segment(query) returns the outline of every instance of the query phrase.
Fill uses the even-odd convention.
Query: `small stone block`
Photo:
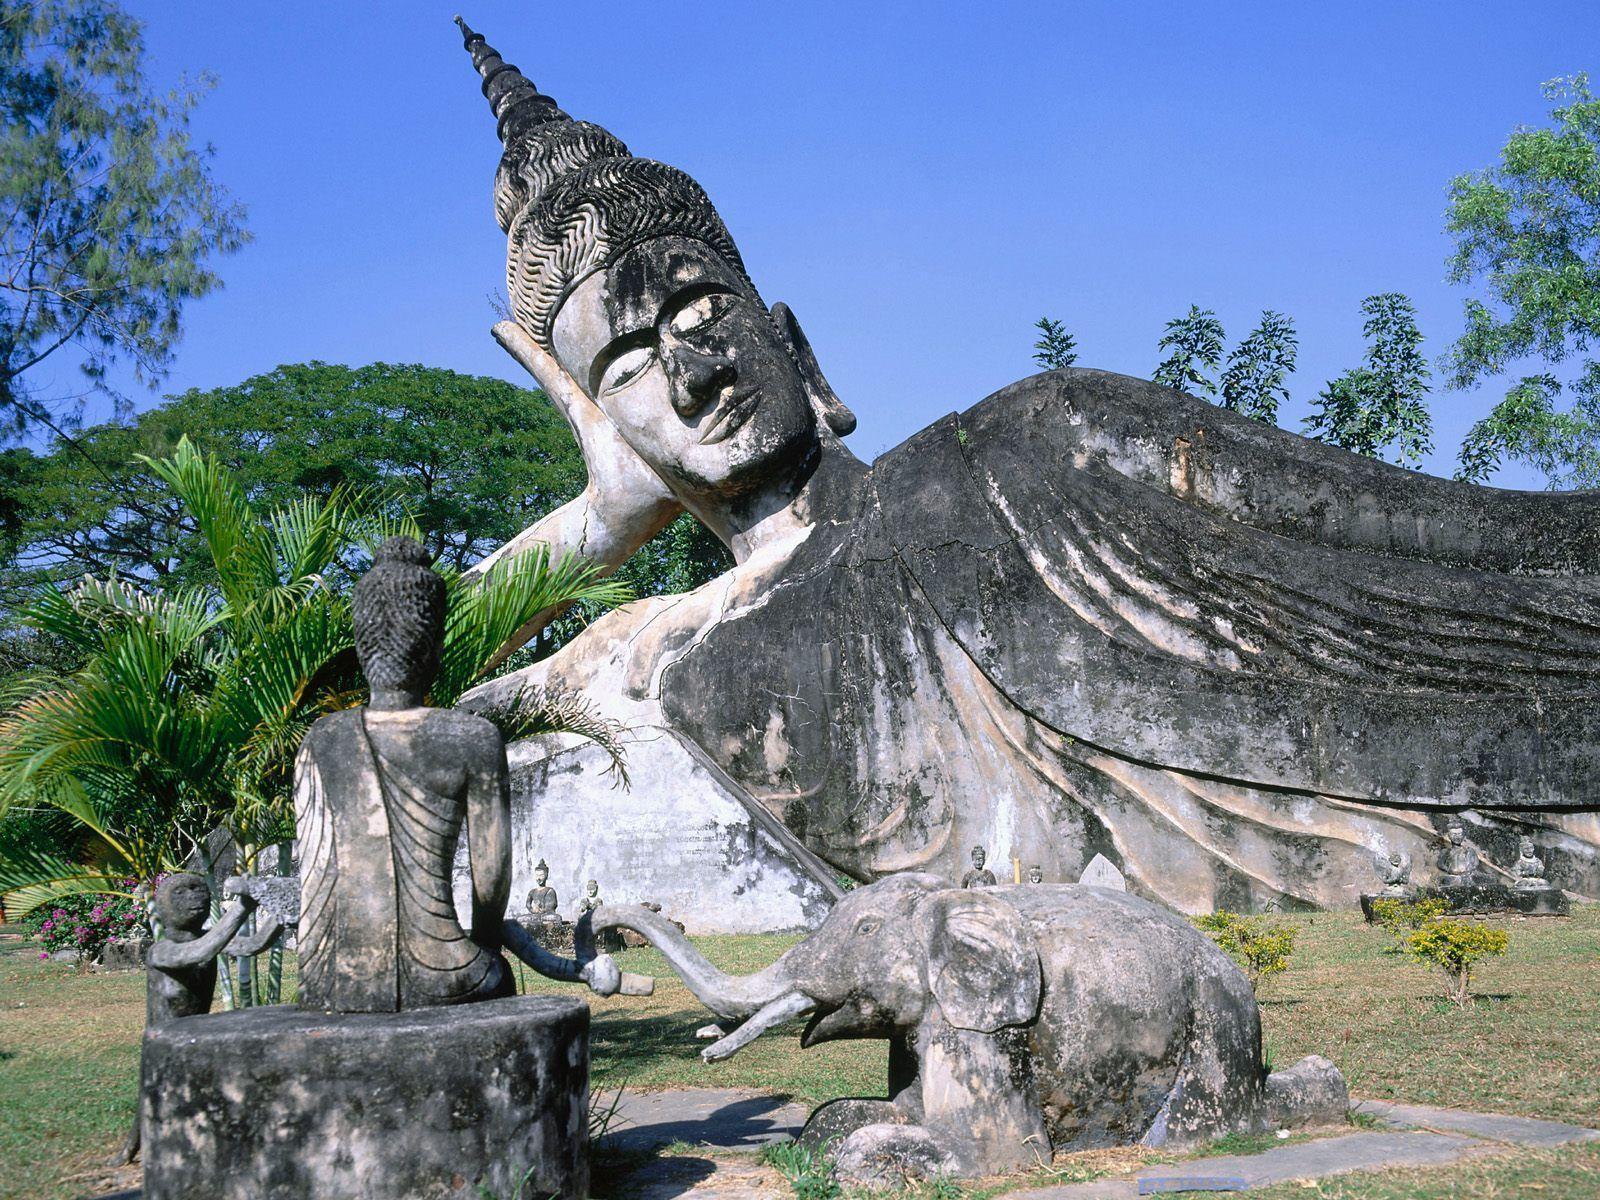
[[[1423,887],[1418,890],[1419,898],[1437,897],[1445,900],[1451,913],[1474,914],[1511,914],[1529,916],[1569,916],[1569,901],[1561,889],[1522,890],[1491,883],[1460,886]]]
[[[588,1007],[573,997],[536,996],[390,1013],[335,1014],[278,1006],[181,1018],[146,1032],[142,1053],[144,1196],[149,1200],[473,1200],[483,1194],[579,1200],[588,1194]]]

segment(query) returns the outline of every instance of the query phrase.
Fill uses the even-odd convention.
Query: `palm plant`
[[[349,593],[356,566],[386,536],[417,532],[409,522],[385,519],[375,496],[355,490],[304,498],[265,514],[255,510],[228,470],[184,440],[169,458],[145,462],[182,503],[208,548],[215,583],[160,592],[132,578],[87,579],[71,590],[44,594],[23,617],[44,634],[67,640],[84,655],[84,665],[69,674],[18,679],[0,699],[0,893],[17,916],[64,894],[125,893],[128,877],[147,883],[184,860],[216,825],[225,825],[248,854],[292,837],[291,761],[304,731],[323,713],[363,702],[366,696],[353,649]],[[450,575],[444,653],[430,700],[447,705],[499,661],[500,649],[537,613],[579,602],[609,606],[628,598],[625,584],[601,579],[595,566],[570,556],[553,565],[537,550],[506,562],[471,583]],[[567,729],[598,739],[617,758],[616,729],[565,697],[532,696],[497,715],[511,729]]]

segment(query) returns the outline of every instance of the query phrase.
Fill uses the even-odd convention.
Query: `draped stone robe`
[[[1097,852],[1121,867],[1132,888],[1186,910],[1353,904],[1396,850],[1433,869],[1448,812],[1464,810],[1474,838],[1508,873],[1519,833],[1533,834],[1559,887],[1600,895],[1600,494],[1518,493],[1449,482],[1357,457],[1130,377],[1078,370],[1034,376],[931,426],[877,460],[848,510],[823,513],[810,537],[773,572],[738,569],[688,596],[656,600],[602,620],[537,671],[480,689],[484,697],[534,679],[598,692],[636,729],[654,725],[703,751],[753,803],[780,817],[819,857],[863,880],[914,868],[959,878],[972,845],[1043,866],[1045,879],[1074,881]]]
[[[473,942],[459,925],[451,890],[452,868],[466,812],[465,797],[440,795],[416,777],[420,764],[404,751],[412,731],[390,727],[358,709],[322,717],[307,734],[296,761],[295,795],[302,882],[302,912],[298,935],[301,1007],[344,1012],[384,1012],[478,1000],[505,989],[508,969],[499,955]],[[427,718],[450,720],[449,710],[427,710]]]

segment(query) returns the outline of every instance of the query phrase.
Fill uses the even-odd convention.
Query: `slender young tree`
[[[1579,359],[1570,408],[1562,408],[1563,385],[1549,370],[1522,376],[1488,417],[1473,426],[1463,443],[1458,477],[1484,483],[1504,460],[1521,461],[1544,473],[1551,488],[1600,486],[1600,359],[1585,356],[1600,337],[1600,103],[1582,74],[1544,84],[1542,92],[1552,107],[1545,127],[1521,127],[1510,135],[1497,166],[1452,181],[1446,229],[1457,243],[1449,265],[1452,282],[1484,285],[1488,296],[1465,302],[1466,329],[1445,358],[1450,385],[1465,389],[1510,369],[1518,360],[1535,359],[1551,366]]]
[[[1168,322],[1157,348],[1167,354],[1157,367],[1152,377],[1153,381],[1167,387],[1210,398],[1217,396],[1218,388],[1212,376],[1221,363],[1224,341],[1223,326],[1213,311],[1192,305],[1187,313]]]
[[[1271,309],[1263,311],[1258,325],[1231,353],[1221,381],[1221,406],[1267,424],[1277,424],[1280,405],[1288,401],[1287,377],[1295,370],[1298,342],[1292,319]]]
[[[1033,360],[1044,370],[1057,370],[1073,366],[1078,358],[1075,339],[1060,321],[1047,317],[1041,317],[1033,327],[1041,332],[1034,344]]]
[[[1304,421],[1309,436],[1373,458],[1392,456],[1397,464],[1417,469],[1432,446],[1432,420],[1427,405],[1431,373],[1421,350],[1423,338],[1416,324],[1414,305],[1400,293],[1383,293],[1367,297],[1360,306],[1366,318],[1363,329],[1368,345],[1364,364],[1332,380],[1314,402],[1314,412]]]
[[[51,400],[28,386],[25,374],[66,351],[91,386],[123,401],[108,382],[108,369],[119,360],[130,365],[136,379],[152,384],[164,375],[179,336],[184,304],[221,286],[211,262],[246,242],[242,210],[210,176],[209,151],[192,143],[188,122],[199,92],[154,93],[143,76],[143,28],[111,0],[0,0],[0,436],[15,437],[31,423],[58,427]]]

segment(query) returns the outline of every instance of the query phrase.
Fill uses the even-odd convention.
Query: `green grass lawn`
[[[1388,938],[1347,914],[1298,917],[1300,942],[1290,969],[1264,989],[1264,1025],[1275,1066],[1285,1066],[1306,1053],[1325,1054],[1341,1067],[1356,1095],[1600,1125],[1600,906],[1583,905],[1570,920],[1510,920],[1511,949],[1475,974],[1476,1006],[1461,1012],[1442,1002],[1442,985],[1425,968],[1384,952]],[[0,948],[0,1199],[66,1200],[119,1181],[97,1167],[118,1142],[132,1113],[143,1005],[142,975],[85,973],[38,959],[35,946],[3,935]],[[725,1064],[702,1064],[692,1032],[709,1018],[652,950],[629,950],[620,957],[625,969],[656,976],[654,997],[593,999],[593,1085],[644,1090],[675,1086],[762,1088],[814,1103],[840,1094],[881,1094],[887,1059],[882,1043],[846,1042],[799,1050],[799,1025],[768,1035]],[[1480,1161],[1446,1169],[1355,1177],[1253,1194],[1382,1200],[1528,1196],[1551,1200],[1600,1195],[1600,1148],[1587,1146]],[[707,956],[722,969],[748,972],[773,960],[794,938],[726,937],[696,939]],[[530,990],[573,990],[570,986],[529,980]]]

